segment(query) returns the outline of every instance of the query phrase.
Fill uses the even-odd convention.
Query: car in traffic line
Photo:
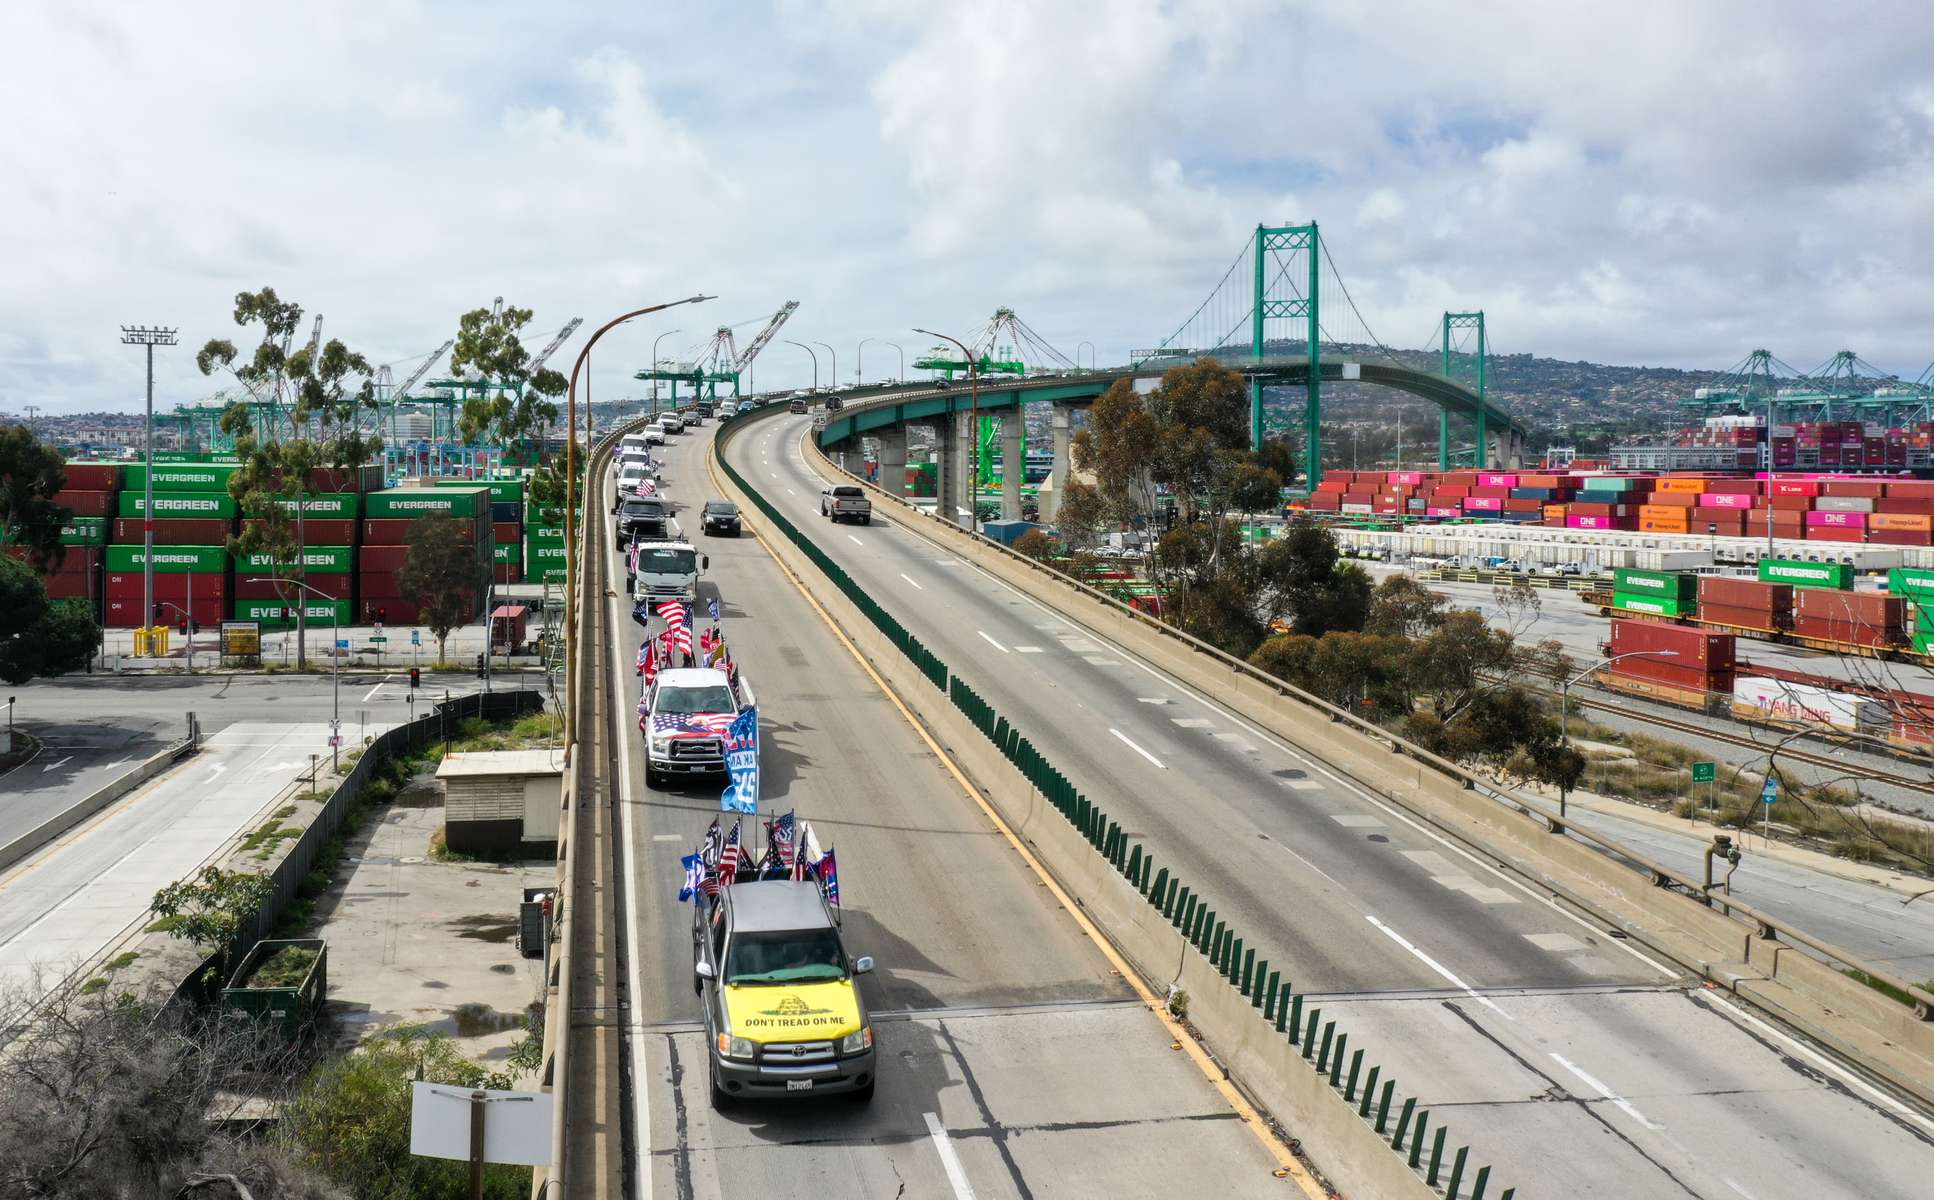
[[[702,529],[705,534],[738,537],[741,532],[740,514],[735,503],[723,500],[713,500],[706,503],[701,514]]]
[[[870,525],[871,504],[863,489],[852,485],[837,485],[825,488],[821,493],[820,502],[821,515],[829,518],[835,523],[845,520]]]
[[[647,787],[659,787],[667,776],[716,776],[725,774],[724,737],[739,712],[752,704],[743,673],[736,691],[727,672],[713,668],[672,668],[657,671],[639,704],[639,722],[645,743],[645,776]]]
[[[871,956],[850,957],[835,912],[818,882],[783,879],[739,878],[710,901],[694,907],[693,934],[695,986],[703,998],[712,1105],[725,1109],[735,1100],[845,1094],[862,1105],[873,1098],[877,1075],[874,1036],[856,978],[874,969]]]

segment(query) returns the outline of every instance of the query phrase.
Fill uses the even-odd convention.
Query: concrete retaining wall
[[[11,866],[164,771],[193,750],[192,742],[183,741],[155,754],[135,768],[66,809],[48,818],[35,828],[0,847],[0,871]]]

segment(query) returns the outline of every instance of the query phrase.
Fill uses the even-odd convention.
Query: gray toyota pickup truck
[[[836,523],[843,520],[870,525],[871,504],[862,487],[850,485],[837,485],[823,489],[820,504],[821,513]]]

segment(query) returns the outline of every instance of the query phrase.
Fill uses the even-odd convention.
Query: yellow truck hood
[[[730,1033],[757,1043],[832,1040],[857,1031],[862,1025],[857,997],[851,981],[831,981],[785,985],[745,985],[724,987],[723,1001]]]

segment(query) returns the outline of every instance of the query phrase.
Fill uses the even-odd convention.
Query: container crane
[[[791,299],[771,316],[742,352],[736,347],[735,330],[750,325],[751,321],[718,327],[710,340],[687,362],[677,364],[673,369],[663,370],[655,362],[647,370],[636,372],[634,378],[641,380],[666,380],[672,382],[672,404],[676,408],[678,383],[692,384],[694,396],[716,401],[719,383],[730,384],[734,398],[741,394],[741,377],[801,303]]]
[[[977,373],[983,376],[999,374],[1023,376],[1032,371],[1072,371],[1077,369],[1075,362],[1060,352],[1023,322],[1011,308],[1002,306],[964,341],[972,352]],[[937,346],[913,363],[914,368],[941,372],[949,378],[969,370],[969,364],[948,347]]]

